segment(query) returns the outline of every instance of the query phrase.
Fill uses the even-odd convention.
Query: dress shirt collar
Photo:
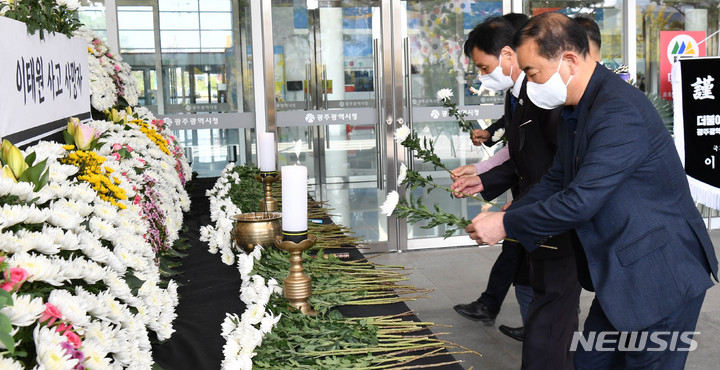
[[[514,84],[511,91],[512,95],[516,97],[517,98],[519,98],[520,92],[522,88],[522,86],[526,76],[524,71],[521,71],[521,72]]]

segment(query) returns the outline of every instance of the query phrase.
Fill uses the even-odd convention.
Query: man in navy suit
[[[506,237],[517,239],[527,249],[534,250],[550,236],[574,229],[585,253],[591,287],[596,294],[584,325],[583,338],[600,335],[605,342],[576,348],[575,361],[576,368],[682,369],[687,356],[687,339],[684,352],[675,350],[671,336],[694,331],[706,290],[712,286],[711,273],[717,281],[718,261],[701,217],[690,195],[687,179],[671,137],[658,114],[644,94],[589,58],[587,36],[578,23],[560,13],[546,13],[531,19],[514,37],[519,63],[528,76],[528,95],[536,105],[546,108],[564,105],[563,116],[565,123],[558,132],[558,149],[552,166],[538,184],[505,212],[492,212],[479,214],[466,230],[475,241],[494,244]],[[639,332],[630,344],[619,334],[614,338],[617,345],[613,351],[603,351],[613,339],[610,333],[617,332]],[[665,340],[666,347],[656,343]]]

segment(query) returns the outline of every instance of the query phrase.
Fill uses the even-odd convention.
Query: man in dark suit
[[[505,97],[505,114],[488,128],[492,131],[477,130],[472,142],[477,146],[491,139],[495,130],[505,129],[505,124],[513,117],[524,75],[509,54],[501,56],[501,49],[510,43],[516,30],[528,19],[525,15],[511,14],[478,24],[470,33],[464,47],[465,53],[479,69],[480,77],[484,87],[493,91],[504,91],[509,89]],[[503,247],[490,272],[486,289],[477,300],[466,304],[459,304],[454,306],[455,311],[467,318],[489,325],[493,324],[511,284],[515,282],[518,301],[523,321],[532,295],[527,278],[527,268],[525,264],[525,251],[514,243],[508,242]],[[453,169],[453,181],[467,175],[476,176],[478,172],[474,164]],[[516,335],[516,340],[523,338]],[[513,18],[518,24],[512,23]],[[494,73],[493,78],[487,77]]]
[[[557,249],[544,248],[530,253],[529,281],[534,295],[524,322],[523,369],[573,369],[573,361],[569,350],[573,334],[577,329],[578,321],[577,308],[581,289],[576,276],[575,257],[570,233],[564,233],[545,243]],[[520,76],[512,89],[517,91],[517,107],[505,127],[510,159],[502,164],[476,176],[464,176],[455,181],[451,187],[454,190],[470,193],[480,192],[484,199],[491,200],[512,188],[515,200],[522,198],[540,179],[551,165],[556,151],[557,130],[560,122],[560,108],[548,110],[537,107],[528,98],[525,77]],[[500,56],[504,63],[519,69],[515,51],[512,47],[512,36],[504,39],[495,36],[494,41],[502,45]],[[492,55],[477,49],[473,52],[473,61],[481,63]],[[493,29],[504,26],[499,20],[491,19],[486,21]],[[501,327],[501,331],[511,333],[515,328]],[[510,240],[503,243],[521,247]]]
[[[603,332],[602,343],[578,347],[574,362],[577,368],[682,369],[687,356],[687,341],[684,352],[666,344],[665,350],[647,337],[672,341],[668,332],[688,339],[695,328],[706,290],[713,285],[711,274],[717,279],[718,261],[701,217],[690,195],[687,179],[671,137],[658,114],[644,94],[589,58],[587,38],[580,25],[563,14],[545,13],[534,18],[515,35],[519,63],[528,76],[528,95],[537,105],[548,108],[563,105],[564,126],[559,130],[558,149],[553,165],[541,181],[505,212],[491,212],[478,215],[466,230],[473,239],[491,244],[507,237],[518,239],[525,248],[533,251],[549,236],[575,229],[587,258],[590,282],[596,294],[584,325],[583,339],[593,338]],[[616,331],[638,332],[634,340],[627,341],[628,336],[615,336],[615,350],[604,351]]]

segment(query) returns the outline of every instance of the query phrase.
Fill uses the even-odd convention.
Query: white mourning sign
[[[70,38],[61,34],[56,35],[45,33],[44,40],[40,39],[38,31],[33,35],[27,34],[26,24],[0,16],[0,27],[3,31],[3,35],[0,39],[0,49],[2,53],[0,60],[0,101],[3,105],[0,109],[0,138],[37,128],[52,122],[69,117],[90,112],[90,86],[88,66],[88,46],[86,41],[78,38]]]

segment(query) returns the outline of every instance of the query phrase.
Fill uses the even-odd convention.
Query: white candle
[[[285,232],[303,232],[308,229],[307,222],[307,167],[299,165],[291,165],[281,167],[282,189],[282,230]]]
[[[262,131],[259,131],[257,137],[257,151],[259,159],[260,171],[265,172],[272,172],[276,170],[275,138],[275,134]]]

